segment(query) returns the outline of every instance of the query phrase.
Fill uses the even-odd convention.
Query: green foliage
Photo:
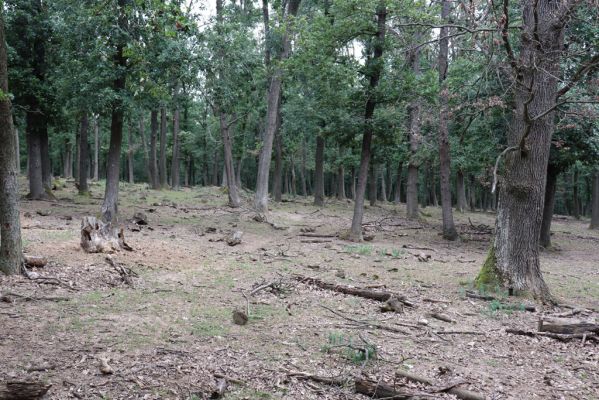
[[[359,364],[367,363],[369,361],[377,358],[377,351],[374,345],[367,343],[362,340],[357,340],[351,336],[347,336],[339,332],[330,332],[328,336],[328,342],[323,346],[322,351],[328,353],[338,349],[342,350],[342,354],[345,358],[354,363]]]

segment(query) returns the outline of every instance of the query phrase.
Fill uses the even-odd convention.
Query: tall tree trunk
[[[307,192],[306,171],[306,164],[307,152],[305,140],[305,137],[302,136],[301,162],[300,171],[300,178],[301,184],[302,196],[305,197],[307,196]]]
[[[107,160],[107,174],[104,201],[101,210],[102,218],[103,222],[111,224],[118,222],[118,191],[121,147],[122,143],[123,119],[123,102],[122,98],[118,98],[112,103],[111,122],[111,131],[110,142]],[[113,83],[113,88],[116,93],[121,93],[125,90],[126,78],[126,59],[123,52],[125,45],[121,39],[116,45],[116,52],[114,58],[115,69],[117,76]],[[118,0],[118,26],[122,31],[126,31],[127,22],[125,12],[126,0]]]
[[[224,166],[225,178],[228,191],[229,206],[235,208],[240,207],[241,203],[237,188],[235,172],[233,163],[232,146],[229,129],[229,125],[225,119],[225,114],[219,111],[219,120],[224,152]]]
[[[324,189],[324,154],[325,140],[320,134],[316,138],[316,146],[315,165],[314,188],[314,205],[320,207],[324,207],[324,200],[325,196]]]
[[[551,296],[541,274],[539,256],[539,243],[550,146],[555,123],[553,110],[558,97],[558,78],[560,74],[560,59],[563,49],[563,39],[566,22],[556,19],[562,3],[549,0],[528,0],[523,4],[522,35],[523,39],[520,45],[519,60],[513,59],[512,65],[515,70],[514,105],[511,127],[506,131],[508,146],[504,156],[504,170],[496,220],[495,238],[492,250],[478,278],[478,282],[485,283],[485,277],[498,276],[509,287],[519,290],[529,289],[536,299],[551,301]],[[505,25],[509,27],[509,20],[505,20]]]
[[[599,172],[596,168],[593,173],[592,180],[592,194],[591,205],[592,209],[591,212],[591,216],[590,229],[599,229]]]
[[[266,127],[262,147],[259,158],[257,178],[254,206],[258,212],[268,212],[268,185],[273,141],[277,127],[277,121],[279,113],[280,97],[283,80],[283,69],[277,66],[271,75],[267,103]],[[287,30],[283,33],[282,44],[282,51],[280,55],[280,60],[288,59],[291,49],[290,37],[291,38],[290,24],[297,13],[299,6],[301,0],[289,0],[287,6],[286,22]]]
[[[403,163],[400,161],[398,164],[396,179],[394,198],[394,203],[396,204],[400,204],[401,202],[401,188]]]
[[[457,208],[460,212],[464,212],[467,206],[466,197],[465,187],[464,174],[462,170],[458,169],[456,176],[456,182],[457,204]]]
[[[152,189],[157,190],[160,186],[158,174],[157,157],[157,147],[158,125],[158,110],[151,110],[150,127],[150,151],[149,158],[150,166],[149,170],[150,176],[150,181]]]
[[[408,219],[419,219],[418,185],[419,181],[419,162],[417,158],[417,154],[421,139],[420,134],[420,117],[421,107],[418,97],[411,102],[408,108],[408,115],[409,127],[408,131],[409,137],[409,144],[410,156],[408,162],[408,172],[406,188],[406,211]],[[409,54],[409,64],[416,78],[420,77],[420,47],[416,46]],[[415,35],[416,42],[420,35]]]
[[[94,117],[94,161],[93,178],[94,182],[99,180],[99,150],[100,146],[99,129],[99,116]]]
[[[28,152],[28,165],[29,191],[28,198],[35,200],[44,198],[45,194],[42,176],[41,142],[41,141],[37,126],[37,115],[34,113],[28,112],[26,116],[27,122]]]
[[[451,168],[451,159],[448,126],[448,119],[449,107],[448,102],[449,90],[445,81],[447,76],[448,62],[448,28],[445,26],[440,29],[439,52],[438,62],[440,90],[439,99],[440,106],[439,125],[439,146],[441,199],[442,205],[443,237],[448,240],[455,240],[459,237],[455,227],[453,217],[451,189],[450,181],[451,177],[450,166]],[[448,0],[443,0],[441,16],[443,22],[447,23],[449,19],[450,3]]]
[[[173,148],[172,152],[171,173],[171,185],[173,190],[178,190],[180,186],[180,176],[179,168],[180,170],[179,149],[179,135],[180,115],[180,111],[178,106],[176,104],[173,114]]]
[[[16,154],[15,152],[16,160],[16,166],[17,174],[19,175],[21,171],[20,149],[20,143],[19,130],[16,128],[14,128],[15,134],[15,139],[16,145],[15,143],[15,148]]]
[[[19,195],[16,165],[16,135],[13,126],[10,97],[5,95],[0,98],[0,147],[0,203],[0,271],[8,275],[20,273],[22,260],[22,248],[18,199]],[[4,29],[4,8],[0,6],[0,90],[3,94],[9,93],[7,66],[7,53]]]
[[[167,172],[166,149],[167,145],[167,124],[166,107],[161,105],[160,110],[160,143],[159,166],[159,188],[164,190],[167,186],[167,179],[168,181]]]
[[[89,127],[88,114],[84,113],[81,119],[80,126],[79,145],[80,143],[79,158],[79,174],[78,178],[79,192],[80,195],[85,195],[89,193],[88,184],[88,162],[89,158],[88,151],[88,129]]]
[[[381,183],[381,199],[384,203],[388,201],[387,192],[387,186],[385,176],[385,166],[381,165],[380,169]]]
[[[554,210],[556,189],[557,185],[558,169],[550,163],[547,169],[547,181],[545,191],[544,204],[541,229],[540,234],[540,245],[545,248],[549,248],[551,245],[551,224]]]
[[[127,161],[127,165],[128,181],[131,185],[135,183],[134,176],[134,159],[135,145],[133,139],[133,121],[131,117],[129,117],[128,126],[128,142]]]
[[[365,126],[362,143],[360,166],[358,176],[358,184],[356,190],[356,194],[350,235],[350,239],[354,241],[362,241],[362,225],[364,210],[364,201],[369,165],[371,154],[371,145],[373,133],[373,129],[371,122],[376,105],[376,97],[375,93],[383,68],[383,53],[385,37],[385,27],[387,11],[385,1],[381,0],[377,7],[377,34],[373,41],[373,55],[366,60],[366,70],[369,71],[369,85],[367,91],[367,99],[365,109]]]
[[[368,188],[369,192],[368,194],[370,205],[372,207],[376,206],[377,200],[377,177],[376,168],[374,165],[370,165],[368,177]]]
[[[579,172],[577,167],[575,165],[572,175],[572,203],[573,215],[575,219],[579,220],[581,215],[580,216],[581,211],[580,207],[579,190],[578,191],[579,183]]]

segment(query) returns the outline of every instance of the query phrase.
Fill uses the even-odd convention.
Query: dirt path
[[[358,375],[389,383],[396,381],[412,391],[425,391],[425,387],[395,379],[395,371],[401,368],[443,383],[463,381],[463,387],[485,394],[490,399],[596,399],[599,392],[598,344],[508,335],[505,328],[534,330],[540,314],[566,311],[539,307],[535,313],[521,310],[532,301],[521,297],[484,301],[465,297],[487,252],[494,215],[482,213],[457,214],[457,221],[464,241],[447,244],[438,234],[439,209],[428,208],[420,224],[405,220],[404,206],[385,205],[366,210],[366,229],[376,237],[373,241],[357,245],[331,237],[314,238],[313,234],[334,235],[350,225],[351,204],[335,202],[320,211],[301,198],[273,206],[270,219],[276,226],[254,221],[251,210],[232,211],[222,206],[226,199],[216,187],[175,192],[151,192],[138,185],[123,188],[120,214],[130,218],[136,210],[146,212],[150,223],[146,228],[127,223],[127,241],[136,251],[117,254],[115,260],[139,274],[131,288],[104,260],[104,256],[84,254],[79,247],[79,226],[82,216],[97,214],[100,198],[78,198],[71,189],[58,191],[59,203],[23,202],[22,219],[25,249],[30,254],[47,256],[51,264],[36,271],[41,277],[56,278],[43,281],[0,276],[0,326],[0,380],[40,378],[52,384],[48,399],[209,399],[220,375],[232,378],[225,399],[324,399],[369,398],[355,394],[351,385],[334,386],[293,378],[293,372],[348,378]],[[586,230],[586,222],[560,218],[555,221],[553,240],[558,250],[543,253],[542,264],[548,284],[562,302],[592,310],[588,316],[596,318],[599,307],[599,234]],[[327,282],[389,290],[406,296],[416,307],[405,307],[403,313],[380,313],[381,303],[317,288],[294,279],[295,275],[316,277]],[[232,323],[232,311],[248,307],[244,295],[249,297],[249,323],[243,327]],[[242,244],[231,248],[220,239],[236,229],[244,232]],[[106,376],[99,371],[99,358],[106,358],[115,373]],[[250,297],[252,289],[274,281],[274,285]],[[431,313],[441,313],[456,322],[444,322],[431,317]],[[434,393],[431,398],[454,398],[447,393]],[[375,328],[376,324],[394,328],[396,332]],[[358,325],[346,318],[368,322]],[[97,197],[102,188],[91,187]]]

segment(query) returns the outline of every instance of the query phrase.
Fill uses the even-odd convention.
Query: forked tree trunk
[[[79,174],[78,178],[79,192],[80,195],[85,195],[89,193],[88,184],[88,157],[89,159],[88,150],[88,131],[89,125],[88,114],[84,113],[81,119],[80,126],[80,136],[79,143],[80,147],[79,154],[80,152],[79,161]]]
[[[13,128],[10,96],[1,96],[0,101],[0,146],[0,192],[0,271],[8,275],[20,273],[22,260],[22,248],[18,200],[19,196],[16,163],[16,132]],[[4,29],[4,8],[0,7],[0,92],[9,94],[7,67],[7,53]]]
[[[514,109],[510,128],[507,132],[508,149],[504,157],[504,170],[496,221],[496,232],[492,249],[477,281],[484,284],[494,274],[507,286],[519,290],[529,289],[535,298],[545,301],[553,300],[541,274],[539,256],[539,243],[550,146],[555,123],[553,110],[556,104],[558,79],[560,75],[560,57],[563,51],[563,39],[566,21],[557,18],[562,3],[549,0],[527,0],[523,6],[522,38],[537,38],[533,40],[521,40],[519,60],[514,60],[517,70],[514,87]]]
[[[591,212],[591,216],[590,229],[599,229],[599,172],[596,168],[593,173],[592,180],[592,194],[591,205],[592,209]]]
[[[179,177],[180,173],[179,146],[179,137],[180,115],[180,111],[178,106],[175,106],[175,109],[173,113],[173,144],[171,166],[171,186],[173,190],[178,190],[180,186]]]
[[[449,104],[448,106],[449,90],[445,81],[447,76],[448,62],[448,28],[445,26],[440,29],[439,51],[438,62],[440,91],[439,98],[440,107],[439,124],[439,148],[440,170],[440,181],[442,212],[442,230],[444,238],[452,241],[458,239],[458,234],[455,228],[453,217],[452,201],[450,180],[451,176],[450,168],[451,164],[450,145],[449,141],[448,122]],[[449,21],[450,3],[448,0],[442,0],[442,6],[441,19],[445,22]]]
[[[325,142],[324,138],[320,134],[316,138],[316,146],[315,165],[314,188],[314,205],[320,207],[324,207],[324,200],[325,196],[324,189],[324,152]]]
[[[107,160],[107,175],[104,200],[101,210],[102,218],[103,223],[112,224],[118,222],[118,191],[121,147],[122,143],[123,119],[123,100],[119,98],[114,101],[112,106],[110,143]],[[113,83],[113,87],[116,93],[120,93],[125,90],[126,78],[126,59],[123,52],[125,45],[121,40],[116,47],[116,53],[114,57],[115,68],[118,71],[117,76]],[[125,0],[118,0],[118,7],[119,11],[118,20],[118,24],[122,31],[126,29]]]
[[[259,159],[254,206],[258,212],[268,212],[268,185],[273,141],[277,127],[277,121],[279,113],[280,98],[283,80],[283,71],[280,67],[276,67],[271,76],[269,86],[267,104],[266,127]],[[297,13],[299,6],[301,0],[290,0],[287,4],[286,22],[287,30],[283,33],[282,42],[282,50],[280,56],[280,60],[284,60],[288,58],[291,50],[291,32],[290,24]]]
[[[365,125],[362,142],[360,166],[359,170],[351,229],[349,238],[354,241],[362,241],[362,224],[364,212],[364,202],[369,166],[371,155],[371,146],[373,134],[373,129],[371,122],[376,105],[376,97],[374,93],[377,87],[383,68],[383,54],[385,38],[385,27],[387,11],[385,1],[381,0],[377,7],[377,32],[372,44],[373,48],[372,55],[367,58],[366,65],[366,70],[369,71],[369,84],[367,90],[367,98],[364,117]]]
[[[99,180],[99,150],[100,146],[99,135],[99,126],[98,115],[94,119],[94,161],[93,178],[94,182]]]
[[[157,156],[157,147],[158,125],[158,110],[151,110],[150,127],[150,149],[149,160],[150,166],[149,171],[150,177],[150,181],[152,189],[156,190],[160,187],[158,175]]]
[[[164,190],[167,186],[167,179],[168,181],[167,172],[166,149],[167,141],[167,124],[166,107],[161,105],[160,110],[160,143],[159,166],[159,188]]]
[[[223,144],[224,156],[224,170],[228,192],[229,206],[235,208],[240,207],[241,203],[237,188],[235,172],[233,161],[232,146],[229,129],[229,125],[226,120],[223,112],[219,111],[219,122]]]
[[[401,161],[398,163],[398,167],[397,171],[395,188],[394,199],[394,203],[396,204],[400,204],[401,202],[401,191],[402,173],[403,165]]]
[[[549,248],[551,245],[551,223],[554,210],[556,187],[557,185],[558,169],[550,163],[547,169],[547,179],[545,191],[544,204],[540,237],[540,245],[545,248]]]
[[[456,175],[456,181],[457,203],[457,207],[458,211],[463,212],[466,210],[467,206],[464,175],[463,171],[459,168]]]

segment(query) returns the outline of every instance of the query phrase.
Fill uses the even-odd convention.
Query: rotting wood
[[[404,391],[400,391],[389,385],[381,382],[374,382],[369,380],[356,378],[354,384],[355,392],[373,398],[385,399],[402,400],[408,400],[426,398],[423,396],[415,393]]]
[[[454,395],[460,399],[465,400],[485,400],[485,396],[481,394],[468,390],[460,388],[455,387],[455,385],[445,388],[445,390],[441,390],[441,392],[446,392]],[[396,377],[401,377],[411,381],[424,384],[428,386],[440,386],[431,379],[426,377],[424,377],[405,371],[401,370],[396,370]]]
[[[560,334],[580,334],[588,332],[599,333],[599,325],[593,320],[586,321],[584,320],[568,318],[556,318],[544,317],[539,320],[538,325],[538,332],[548,332]]]
[[[134,250],[125,242],[123,228],[117,228],[109,223],[107,224],[94,217],[88,216],[83,218],[81,226],[81,246],[86,253],[113,253],[123,249],[130,251]]]
[[[415,307],[415,304],[404,296],[392,292],[375,290],[349,286],[336,284],[325,282],[319,279],[315,278],[298,275],[296,275],[295,279],[303,283],[313,285],[323,289],[373,300],[383,302],[385,302],[392,297],[394,297],[403,304],[410,307]]]
[[[8,381],[0,386],[0,400],[30,400],[39,399],[46,394],[52,385],[38,381]]]
[[[119,274],[123,282],[130,286],[133,286],[133,282],[132,277],[136,277],[138,276],[135,272],[128,268],[123,266],[114,260],[112,257],[109,256],[105,258],[106,262],[116,270]]]

